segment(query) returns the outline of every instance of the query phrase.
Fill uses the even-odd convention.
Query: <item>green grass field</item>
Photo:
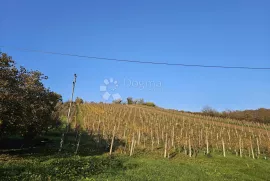
[[[257,180],[270,180],[270,164],[268,160],[253,160],[249,158],[241,158],[233,156],[226,158],[216,155],[212,157],[201,156],[195,159],[190,159],[186,157],[178,156],[172,159],[164,159],[158,158],[148,155],[135,155],[134,157],[118,156],[111,158],[105,155],[97,156],[88,156],[84,157],[80,156],[49,156],[39,157],[31,156],[27,158],[9,157],[9,161],[4,162],[5,156],[1,154],[0,179],[3,180],[154,180],[225,180],[248,180],[252,181]]]
[[[83,137],[81,146],[78,155],[74,155],[72,144],[64,150],[61,154],[57,153],[57,146],[59,142],[59,134],[55,133],[46,137],[52,141],[48,145],[35,148],[31,150],[10,150],[2,151],[0,157],[0,180],[75,180],[164,180],[214,180],[251,180],[249,181],[259,180],[263,181],[270,180],[270,160],[266,160],[262,158],[258,159],[252,159],[248,157],[241,158],[234,155],[228,154],[225,159],[221,154],[217,153],[206,156],[201,153],[195,158],[190,158],[182,153],[177,154],[176,156],[170,159],[161,157],[163,156],[152,152],[143,151],[139,151],[131,157],[121,154],[115,154],[110,158],[107,153],[95,149],[95,143],[89,138]],[[73,135],[70,135],[70,140],[73,139]]]

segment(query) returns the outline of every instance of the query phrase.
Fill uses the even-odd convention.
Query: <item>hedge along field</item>
[[[172,111],[168,111],[158,108],[150,108],[146,106],[129,105],[85,103],[77,105],[75,120],[76,124],[78,124],[91,135],[97,135],[97,138],[107,140],[107,142],[100,143],[110,147],[110,155],[115,152],[131,156],[135,153],[141,151],[150,151],[154,153],[158,153],[161,157],[171,158],[177,154],[183,154],[191,157],[195,157],[199,154],[209,154],[214,153],[222,155],[225,157],[229,154],[241,157],[250,157],[251,159],[262,158],[267,159],[270,155],[270,142],[269,125],[254,123],[249,123],[241,124],[244,122],[230,119],[215,118]]]

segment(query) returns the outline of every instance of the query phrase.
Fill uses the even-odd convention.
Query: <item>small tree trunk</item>
[[[81,133],[79,133],[79,136],[77,145],[75,153],[75,156],[78,152],[79,147],[81,138]]]
[[[65,136],[63,132],[62,134],[60,144],[59,152],[61,152],[61,151],[63,147],[64,140]]]

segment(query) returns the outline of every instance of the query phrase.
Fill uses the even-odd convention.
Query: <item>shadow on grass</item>
[[[73,157],[75,156],[62,159],[51,159],[35,161],[30,161],[13,162],[0,167],[0,180],[62,180],[82,180],[88,179],[96,175],[102,174],[108,177],[115,175],[122,174],[121,170],[127,169],[123,164],[123,160],[111,157],[105,157],[107,156],[99,157]]]
[[[27,141],[19,137],[13,137],[1,140],[0,143],[0,180],[74,180],[87,179],[100,174],[109,177],[115,175],[122,174],[124,169],[128,169],[124,165],[124,160],[114,156],[102,155],[109,152],[111,139],[106,140],[99,135],[93,135],[86,132],[82,132],[81,136],[74,132],[66,134],[63,149],[59,154],[60,141],[62,135],[62,131],[52,131],[43,136],[36,138],[31,141]],[[113,150],[117,149],[120,146],[124,146],[124,143],[118,139],[115,139]],[[78,139],[80,142],[77,154],[75,156],[75,151],[77,147]]]
[[[101,155],[109,152],[110,148],[111,139],[107,140],[108,139],[103,139],[101,135],[96,135],[90,134],[86,132],[82,132],[80,137],[77,132],[71,132],[66,134],[62,150],[59,152],[61,138],[62,132],[60,131],[52,131],[41,137],[38,137],[30,141],[24,139],[20,137],[12,137],[0,140],[0,154],[5,154],[23,157],[36,156],[45,156],[58,157],[60,158],[68,156],[74,155],[78,146],[78,151],[75,155],[83,156],[88,156]],[[116,138],[115,138],[113,147],[113,151],[120,146],[125,146],[124,142]]]

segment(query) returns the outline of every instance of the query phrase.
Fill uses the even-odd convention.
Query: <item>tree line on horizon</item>
[[[154,102],[144,101],[145,100],[141,98],[139,99],[134,99],[131,97],[127,97],[127,101],[125,103],[124,101],[120,99],[114,100],[113,101],[114,104],[126,104],[130,105],[134,104],[139,105],[144,105],[152,107],[156,107],[156,104]]]
[[[213,108],[209,107],[210,106],[205,106],[202,110],[201,112],[197,112],[193,114],[197,114],[204,115],[214,117],[228,118],[232,119],[243,120],[251,122],[268,123],[270,123],[270,109],[262,108],[261,108],[254,110],[228,110],[220,112],[219,112]]]

